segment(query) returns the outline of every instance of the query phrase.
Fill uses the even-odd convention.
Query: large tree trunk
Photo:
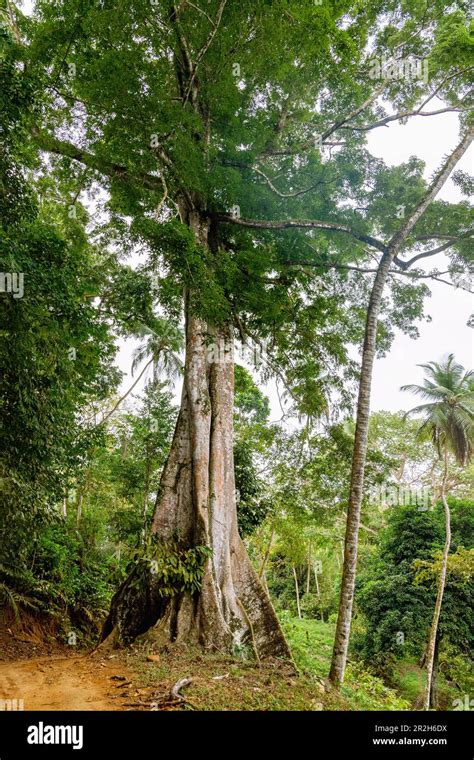
[[[429,711],[432,700],[433,692],[432,685],[436,651],[437,647],[438,629],[440,615],[446,580],[448,558],[451,540],[450,511],[446,496],[446,487],[448,475],[448,449],[445,445],[444,460],[444,470],[441,488],[441,497],[444,508],[445,516],[445,541],[440,574],[438,581],[438,587],[432,623],[429,636],[426,654],[426,658],[427,678],[424,699],[424,709]]]
[[[205,323],[191,312],[189,293],[186,297],[186,359],[181,405],[169,456],[163,472],[151,531],[165,541],[176,536],[185,547],[207,546],[213,552],[205,564],[200,591],[194,594],[183,593],[162,599],[150,572],[132,574],[116,593],[103,633],[103,638],[112,633],[119,643],[127,643],[151,627],[156,635],[172,641],[183,641],[222,651],[232,651],[233,647],[247,645],[255,650],[257,657],[291,655],[269,598],[252,567],[244,545],[238,533],[233,454],[233,402],[234,384],[233,339],[229,325],[215,327]],[[190,224],[201,243],[207,242],[207,228],[195,217]]]

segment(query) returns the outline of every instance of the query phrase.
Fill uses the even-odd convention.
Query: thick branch
[[[162,191],[162,182],[159,176],[155,176],[142,172],[130,172],[125,166],[104,160],[87,151],[76,146],[71,143],[58,139],[35,126],[32,126],[31,131],[32,137],[41,150],[63,156],[67,157],[93,169],[104,175],[112,177],[119,177],[123,179],[137,182],[147,189]]]
[[[450,112],[460,112],[470,110],[473,106],[468,106],[464,107],[447,107],[433,111],[427,112],[423,112],[419,110],[400,112],[383,118],[369,125],[359,126],[349,124],[338,127],[341,129],[355,131],[369,131],[375,128],[386,125],[390,122],[415,116],[432,116]]]
[[[430,257],[446,250],[454,245],[459,241],[471,235],[471,231],[465,235],[459,237],[449,241],[433,249],[419,253],[407,261],[404,261],[397,258],[396,257],[395,262],[401,269],[406,270],[413,264],[417,261],[424,258]]]
[[[307,229],[320,229],[348,234],[354,238],[371,246],[385,253],[387,247],[383,242],[371,236],[360,233],[346,225],[335,222],[316,220],[267,220],[245,219],[233,216],[229,214],[217,214],[213,217],[219,221],[254,229],[273,230],[281,230],[294,228]]]

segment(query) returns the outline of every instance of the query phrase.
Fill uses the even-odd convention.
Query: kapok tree
[[[382,0],[362,9],[353,0],[317,5],[309,0],[266,2],[214,0],[207,3],[138,0],[131,5],[105,0],[96,5],[74,0],[53,3],[38,1],[34,17],[26,19],[9,3],[9,55],[40,95],[27,123],[31,147],[48,155],[49,167],[70,213],[81,190],[99,184],[108,194],[109,229],[120,242],[133,240],[146,248],[159,279],[157,289],[161,304],[175,315],[183,307],[186,326],[186,354],[181,406],[170,454],[162,476],[153,523],[154,533],[165,541],[177,536],[183,547],[206,547],[210,551],[199,590],[161,597],[151,574],[131,580],[117,593],[106,629],[125,641],[156,623],[171,640],[199,641],[204,647],[224,649],[250,639],[259,654],[287,655],[287,647],[269,600],[251,565],[237,530],[232,442],[234,334],[276,347],[292,376],[296,396],[302,387],[312,392],[315,411],[325,408],[327,372],[348,359],[342,342],[351,325],[342,322],[347,294],[324,285],[329,269],[385,254],[386,244],[377,236],[381,226],[369,187],[387,170],[365,150],[367,129],[422,113],[437,94],[450,94],[449,110],[461,110],[460,94],[466,78],[465,65],[450,69],[451,62],[441,58],[433,78],[388,76],[384,67],[373,75],[367,45],[376,35],[378,57],[428,56],[439,45],[434,31],[446,10],[444,1],[421,10],[416,2],[395,6]],[[410,205],[420,185],[419,165],[402,186]],[[385,116],[378,99],[383,95],[397,112]],[[405,237],[397,248],[396,264],[413,241]],[[399,195],[389,204],[392,217],[402,200]],[[101,220],[90,219],[97,234]]]

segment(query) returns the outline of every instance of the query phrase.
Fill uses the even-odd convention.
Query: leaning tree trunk
[[[373,285],[367,313],[358,399],[355,436],[353,452],[349,500],[348,506],[343,561],[343,571],[338,614],[329,680],[337,686],[343,682],[348,651],[357,566],[358,539],[366,457],[367,452],[372,374],[376,348],[377,324],[383,290],[391,264],[395,255],[395,251],[387,251],[382,257]]]
[[[472,142],[474,131],[472,125],[464,135],[458,145],[446,159],[433,181],[420,201],[386,246],[378,267],[369,301],[366,322],[357,408],[356,427],[353,454],[345,539],[343,574],[334,645],[329,679],[337,687],[343,682],[348,650],[356,576],[358,539],[368,436],[372,374],[376,348],[377,323],[384,286],[392,264],[416,224],[443,186],[451,172]]]
[[[198,644],[207,649],[230,651],[237,645],[247,645],[253,648],[257,657],[272,656],[290,656],[288,647],[268,596],[250,562],[244,545],[238,533],[233,453],[233,405],[234,383],[233,340],[229,325],[214,327],[204,322],[191,312],[189,294],[185,297],[186,323],[186,359],[181,404],[170,452],[162,475],[151,531],[165,541],[176,536],[185,547],[207,546],[212,551],[204,567],[200,592],[182,593],[162,599],[150,573],[138,577],[132,573],[115,595],[103,632],[103,639],[111,634],[117,643],[127,643],[149,629],[167,640]],[[207,227],[193,216],[189,223],[201,244],[207,243]]]
[[[431,704],[432,696],[433,692],[432,688],[433,674],[435,660],[439,621],[446,580],[448,558],[451,540],[450,511],[446,496],[446,487],[448,475],[448,450],[445,444],[444,459],[444,470],[441,488],[441,497],[444,508],[445,516],[445,541],[438,586],[436,602],[428,642],[426,653],[426,660],[427,676],[424,700],[424,709],[429,711]]]

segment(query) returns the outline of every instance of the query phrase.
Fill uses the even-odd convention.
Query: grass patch
[[[320,679],[326,679],[330,668],[335,625],[331,623],[326,623],[316,620],[292,618],[285,613],[281,615],[281,623],[290,646],[296,663],[303,677],[315,676]],[[359,662],[350,662],[347,667],[345,681],[339,694],[329,691],[325,693],[324,709],[363,710],[399,710],[410,709],[410,703],[393,689],[387,687],[381,679],[371,674]]]
[[[406,658],[397,662],[392,679],[395,686],[402,696],[409,701],[412,706],[415,705],[424,691],[426,682],[426,671],[419,668],[415,658]]]
[[[323,679],[327,678],[330,665],[335,629],[335,625],[311,619],[304,619],[292,618],[285,612],[280,614],[280,621],[298,668],[305,673],[314,674]]]
[[[191,677],[194,681],[185,691],[192,709],[207,711],[243,710],[247,711],[316,710],[323,709],[320,692],[311,679],[298,676],[290,663],[277,660],[265,661],[260,668],[254,661],[247,661],[222,654],[203,653],[189,647],[172,645],[162,648],[159,654],[159,662],[149,662],[147,658],[148,652],[137,646],[129,652],[129,664],[137,674],[137,687],[136,700],[145,703],[159,701],[180,678]],[[186,709],[186,705],[172,706],[166,709]],[[147,709],[145,704],[141,709]]]

